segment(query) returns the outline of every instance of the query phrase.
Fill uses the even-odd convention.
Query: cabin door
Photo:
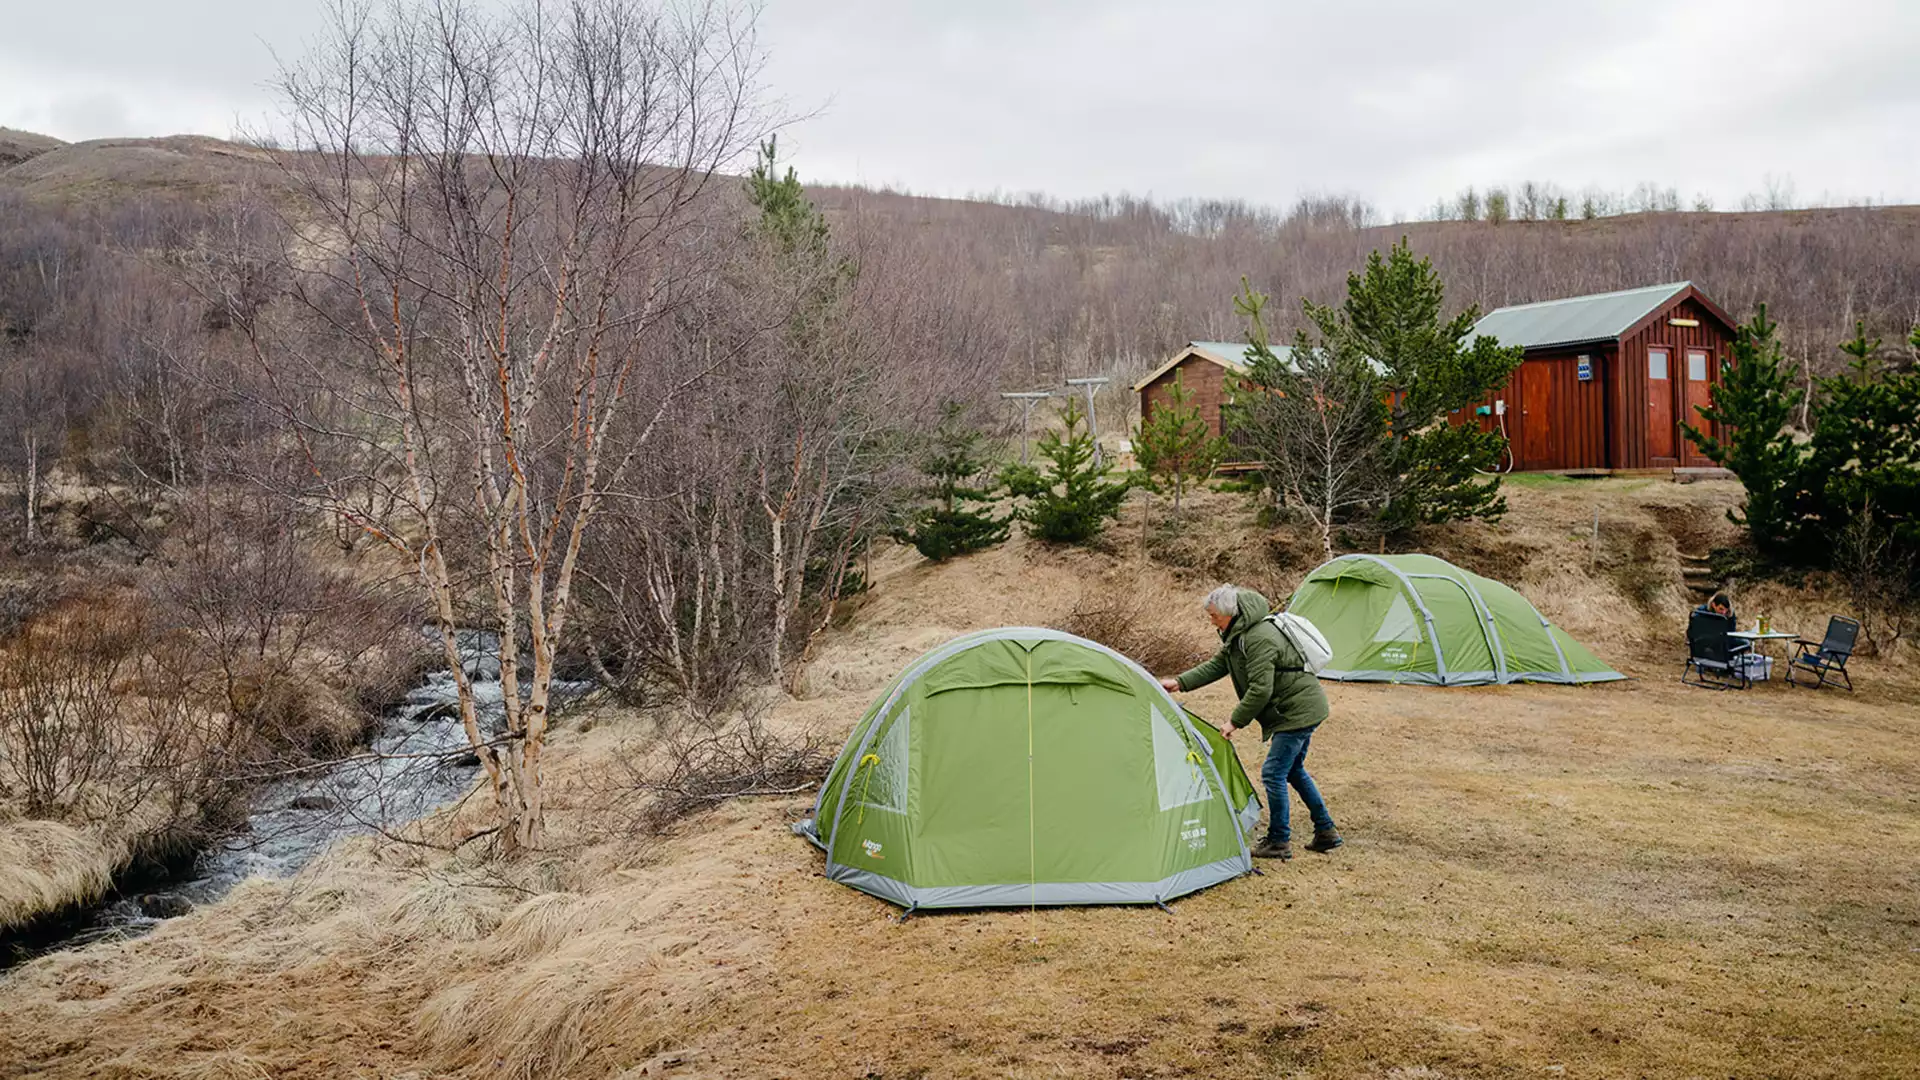
[[[1691,348],[1684,351],[1686,355],[1683,422],[1706,431],[1712,427],[1697,410],[1710,406],[1712,382],[1715,368],[1712,355],[1708,350]],[[1682,434],[1684,444],[1681,448],[1687,467],[1703,467],[1711,464],[1693,443]]]
[[[1552,362],[1524,363],[1521,368],[1519,434],[1518,456],[1521,470],[1546,469],[1560,466],[1553,451],[1552,397],[1553,371]]]
[[[1671,350],[1664,346],[1652,346],[1647,350],[1647,421],[1649,466],[1654,468],[1671,467],[1678,465],[1674,408],[1674,385],[1671,368]]]

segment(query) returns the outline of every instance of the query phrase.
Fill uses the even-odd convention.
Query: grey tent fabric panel
[[[1248,803],[1239,814],[1240,826],[1243,832],[1249,832],[1258,824],[1261,808],[1258,795],[1249,795]]]
[[[917,909],[1132,904],[1160,903],[1244,875],[1253,869],[1250,856],[1237,856],[1179,872],[1157,882],[1045,882],[915,888],[888,877],[852,867],[837,866],[827,874],[828,878],[904,907]]]
[[[1571,684],[1624,680],[1628,677],[1617,672],[1575,673],[1571,676],[1560,672],[1507,672],[1504,681],[1498,672],[1483,670],[1451,673],[1444,679],[1430,673],[1383,670],[1329,670],[1318,673],[1320,678],[1333,681],[1363,681],[1396,683],[1406,685],[1456,686],[1495,685],[1504,682],[1529,682]]]
[[[1335,681],[1377,681],[1416,685],[1450,685],[1465,680],[1465,684],[1472,684],[1472,676],[1484,676],[1486,681],[1492,681],[1493,672],[1463,672],[1441,675],[1432,673],[1366,669],[1348,670],[1324,669],[1317,673],[1320,679]]]
[[[827,848],[818,834],[815,819],[809,818],[804,820],[791,823],[790,830],[795,834],[801,836],[824,852]]]

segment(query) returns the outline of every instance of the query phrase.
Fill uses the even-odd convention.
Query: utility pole
[[[1089,431],[1094,440],[1094,461],[1096,466],[1103,463],[1103,456],[1099,441],[1098,429],[1094,409],[1095,390],[1111,381],[1110,377],[1083,377],[1065,379],[1067,385],[1082,387],[1085,393],[1087,405],[1087,415]]]
[[[1020,401],[1023,408],[1022,437],[1022,452],[1021,463],[1025,466],[1029,461],[1028,441],[1030,416],[1033,407],[1041,400],[1049,399],[1055,395],[1052,391],[1040,391],[1036,392],[1004,392],[1000,394],[1001,398]]]

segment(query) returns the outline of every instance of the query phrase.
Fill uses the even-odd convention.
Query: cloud
[[[1161,197],[1226,197],[1281,204],[1316,190],[1356,193],[1388,210],[1415,211],[1462,187],[1539,180],[1623,190],[1645,180],[1731,205],[1770,176],[1792,176],[1801,192],[1920,199],[1920,158],[1910,146],[1920,122],[1920,89],[1907,54],[1920,35],[1920,5],[1906,0],[1822,0],[1817,12],[1785,0],[1619,0],[1577,7],[1526,0],[1483,0],[1471,6],[1416,0],[1190,0],[1178,6],[1147,0],[831,0],[768,0],[761,22],[769,88],[796,118],[781,140],[808,179],[890,184],[937,195],[1039,190],[1070,198],[1124,191]],[[256,128],[271,110],[275,54],[297,56],[325,18],[315,6],[224,0],[101,0],[84,5],[38,4],[10,14],[0,45],[0,123],[72,138],[188,132],[229,135],[238,120]]]

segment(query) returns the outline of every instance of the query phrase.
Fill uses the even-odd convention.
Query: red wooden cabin
[[[1504,430],[1511,444],[1514,470],[1662,469],[1710,466],[1680,431],[1680,423],[1705,424],[1693,408],[1709,404],[1710,389],[1731,353],[1735,325],[1724,311],[1688,281],[1501,308],[1481,318],[1474,332],[1525,348],[1524,359],[1507,387],[1493,395],[1477,420],[1484,431]],[[1457,423],[1476,419],[1462,414]]]
[[[1223,434],[1222,406],[1231,400],[1234,376],[1245,375],[1250,365],[1246,355],[1248,344],[1224,342],[1191,342],[1166,362],[1132,386],[1139,395],[1142,421],[1150,420],[1156,407],[1168,401],[1175,379],[1192,395],[1192,406],[1197,408],[1214,436]],[[1291,351],[1285,347],[1275,347],[1275,353],[1284,360]]]

